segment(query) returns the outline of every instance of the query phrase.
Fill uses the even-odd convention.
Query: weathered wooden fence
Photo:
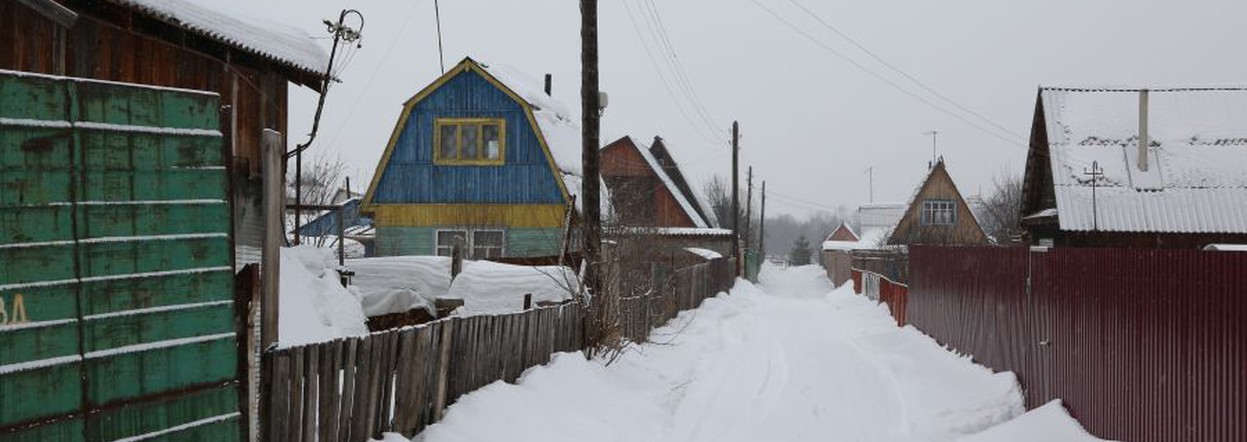
[[[735,261],[731,259],[714,259],[709,262],[669,272],[656,270],[652,277],[652,290],[641,296],[628,297],[620,300],[619,326],[623,337],[631,342],[645,342],[649,335],[650,331],[674,318],[680,311],[694,309],[705,299],[712,297],[731,288],[734,280]]]
[[[262,357],[265,374],[266,441],[365,441],[384,432],[397,432],[411,437],[439,419],[441,411],[460,396],[497,381],[514,382],[527,368],[548,363],[553,353],[583,350],[586,346],[586,310],[574,303],[508,314],[445,319],[422,325],[373,333],[367,336],[270,351]],[[622,321],[637,336],[675,316],[679,310],[694,308],[704,299],[731,288],[735,277],[733,260],[721,260],[675,271],[669,287],[644,299],[644,307],[635,306],[633,301],[621,301]]]
[[[909,323],[993,369],[1014,371],[1023,385],[1028,407],[1033,407],[1061,398],[1073,416],[1096,436],[1125,441],[1247,441],[1247,292],[1247,253],[1166,250],[1058,248],[1032,251],[1025,248],[949,247],[910,247],[910,275],[907,311]]]

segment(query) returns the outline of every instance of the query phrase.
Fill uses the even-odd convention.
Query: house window
[[[461,241],[466,247],[468,238],[467,231],[461,230],[440,230],[436,232],[436,254],[439,256],[452,256],[452,252],[456,242]]]
[[[922,221],[922,225],[941,226],[950,226],[956,224],[956,203],[950,200],[927,200],[923,202]]]
[[[498,229],[484,229],[480,230],[439,230],[436,234],[437,243],[435,252],[439,256],[452,256],[454,246],[457,240],[462,242],[465,252],[465,258],[475,260],[499,258],[503,257],[505,249],[505,231]]]
[[[506,122],[501,118],[439,118],[435,120],[434,139],[434,163],[440,165],[502,165],[505,157]]]

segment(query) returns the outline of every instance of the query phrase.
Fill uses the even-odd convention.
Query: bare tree
[[[347,167],[344,161],[338,156],[332,156],[324,151],[316,155],[309,165],[305,163],[302,180],[302,205],[329,205],[335,203],[334,199],[344,185]],[[292,169],[287,174],[286,200],[291,204],[295,204],[296,186],[296,180]],[[320,211],[305,211],[292,215],[301,217],[300,224],[305,225],[320,216]],[[323,246],[328,237],[322,236],[315,239],[317,246]],[[290,222],[287,228],[293,229],[293,218],[288,218]]]
[[[991,193],[984,197],[982,206],[980,219],[987,234],[1001,244],[1008,243],[1019,237],[1023,232],[1021,226],[1021,213],[1023,178],[1008,167],[1004,167],[993,177]]]
[[[750,244],[757,244],[755,236],[759,221],[755,216],[752,222],[746,223],[745,218],[749,212],[745,202],[746,189],[740,189],[741,200],[738,211],[733,217],[732,213],[732,193],[729,185],[722,177],[715,176],[703,186],[703,193],[721,227],[727,229],[732,229],[734,225],[739,225],[742,238],[754,238],[749,241]],[[754,209],[752,213],[758,215],[759,211]]]

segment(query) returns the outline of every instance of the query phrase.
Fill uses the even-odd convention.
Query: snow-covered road
[[[833,290],[819,267],[806,267],[787,270],[767,268],[758,287],[742,281],[731,294],[706,301],[699,309],[685,313],[652,335],[654,343],[634,348],[610,365],[585,359],[579,354],[561,354],[550,365],[530,370],[516,385],[498,382],[459,399],[443,420],[415,438],[426,442],[507,441],[954,441],[1022,414],[1022,399],[1012,373],[995,374],[947,351],[916,330],[896,327],[885,308],[852,294],[851,289]]]

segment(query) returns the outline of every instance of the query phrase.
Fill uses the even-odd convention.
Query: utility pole
[[[752,166],[748,167],[747,182],[747,199],[745,221],[745,226],[744,230],[745,234],[745,238],[744,245],[745,249],[749,249],[752,243],[751,232],[751,223],[752,193],[753,189],[752,180]]]
[[[741,266],[739,252],[740,247],[739,216],[739,179],[738,175],[739,149],[739,123],[734,120],[732,128],[732,199],[731,212],[733,236],[731,256],[738,258],[737,269]]]
[[[1098,161],[1093,161],[1091,169],[1089,170],[1084,169],[1084,174],[1090,177],[1092,188],[1093,220],[1093,231],[1098,231],[1098,211],[1096,197],[1096,189],[1098,184],[1099,178],[1104,175],[1103,170],[1098,165]]]
[[[873,204],[873,166],[867,168],[866,172],[868,176],[868,185],[869,197],[868,201]]]
[[[761,196],[760,219],[758,242],[758,248],[761,254],[761,259],[765,260],[766,256],[765,247],[765,224],[766,194],[766,182],[763,180],[761,187]]]
[[[591,296],[600,295],[601,286],[600,275],[601,252],[600,175],[598,162],[600,121],[600,99],[598,62],[597,0],[580,0],[582,23],[581,35],[582,41],[582,86],[581,90],[582,108],[582,166],[583,170],[582,189],[583,206],[582,221],[584,257],[586,261],[585,286]]]

